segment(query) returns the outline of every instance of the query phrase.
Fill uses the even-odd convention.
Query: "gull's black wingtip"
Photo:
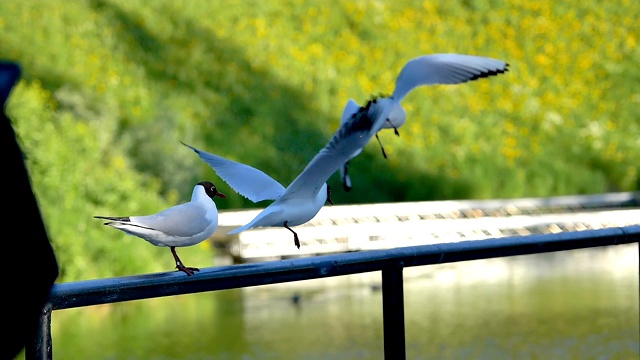
[[[128,222],[130,221],[130,217],[118,217],[100,216],[94,216],[94,218],[99,219],[105,220],[116,221]],[[106,222],[105,225],[107,224]]]
[[[505,67],[502,69],[491,70],[482,72],[470,77],[467,81],[472,81],[477,80],[482,78],[486,78],[494,76],[501,74],[503,74],[509,71],[509,64],[505,62]]]
[[[182,144],[187,147],[193,151],[197,153],[199,153],[199,151],[195,148],[193,146],[189,145],[184,142],[180,140],[179,140],[181,144]]]

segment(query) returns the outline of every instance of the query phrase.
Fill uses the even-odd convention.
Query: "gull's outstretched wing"
[[[341,125],[343,124],[356,114],[360,108],[360,107],[353,99],[349,99],[345,105],[341,118]],[[349,164],[347,160],[340,168],[340,176],[343,187],[346,191],[351,191],[351,181],[348,170]],[[362,149],[362,147],[353,153],[352,158],[360,154]]]
[[[341,118],[341,125],[345,123],[350,118],[357,113],[360,108],[360,107],[353,99],[349,99],[345,105]]]
[[[283,194],[285,189],[281,184],[262,171],[245,164],[239,163],[205,151],[197,149],[183,142],[181,143],[191,149],[215,171],[217,175],[239,194],[254,202],[266,200],[274,200]]]
[[[486,57],[472,55],[456,54],[433,54],[417,57],[407,62],[397,77],[394,91],[392,98],[399,102],[412,90],[416,87],[424,85],[445,84],[456,84],[474,80],[499,74],[508,71],[508,64],[504,61]]]
[[[361,108],[353,99],[349,99],[345,105],[341,118],[341,126],[357,113],[360,109]],[[360,154],[363,148],[359,148],[353,153],[352,158]]]

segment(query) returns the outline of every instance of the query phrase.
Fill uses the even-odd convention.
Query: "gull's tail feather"
[[[246,225],[232,230],[227,233],[228,234],[235,234],[243,231],[248,230],[249,227]]]
[[[99,216],[94,216],[94,218],[99,219],[114,221],[121,222],[130,222],[130,217],[117,217]]]
[[[279,217],[283,210],[273,209],[268,207],[259,214],[252,220],[247,224],[238,228],[231,230],[226,234],[235,234],[247,230],[260,227],[267,226],[271,226],[275,219]]]

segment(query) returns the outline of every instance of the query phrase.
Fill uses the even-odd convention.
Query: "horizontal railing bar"
[[[280,283],[377,271],[394,266],[407,267],[519,255],[523,255],[640,242],[640,225],[623,227],[550,234],[507,237],[502,238],[405,247],[381,250],[374,250],[267,262],[204,268],[193,276],[187,277],[184,273],[176,271],[114,278],[101,279],[55,284],[51,291],[50,302],[55,310],[143,299]]]

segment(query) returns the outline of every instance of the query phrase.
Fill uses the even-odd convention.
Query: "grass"
[[[631,1],[610,2],[463,1],[435,2],[314,1],[246,2],[194,1],[34,1],[3,1],[0,6],[0,58],[17,61],[23,67],[23,79],[13,93],[7,109],[27,155],[32,180],[66,280],[167,269],[153,258],[167,254],[140,240],[107,232],[91,216],[152,213],[168,205],[188,200],[193,184],[204,179],[213,180],[224,193],[233,194],[181,141],[262,169],[286,185],[294,178],[337,129],[342,108],[349,97],[363,104],[372,94],[391,93],[398,72],[407,60],[422,54],[448,52],[476,54],[503,59],[511,63],[508,74],[456,86],[435,86],[416,89],[402,102],[409,117],[398,138],[390,131],[380,134],[390,159],[384,160],[373,141],[350,165],[355,189],[350,193],[341,192],[337,175],[330,179],[334,200],[339,204],[470,198],[504,198],[639,190],[640,186],[640,124],[637,109],[640,102],[639,31],[635,23],[640,5]],[[236,195],[217,203],[222,209],[258,206]],[[209,250],[196,252],[204,262],[210,259]]]

